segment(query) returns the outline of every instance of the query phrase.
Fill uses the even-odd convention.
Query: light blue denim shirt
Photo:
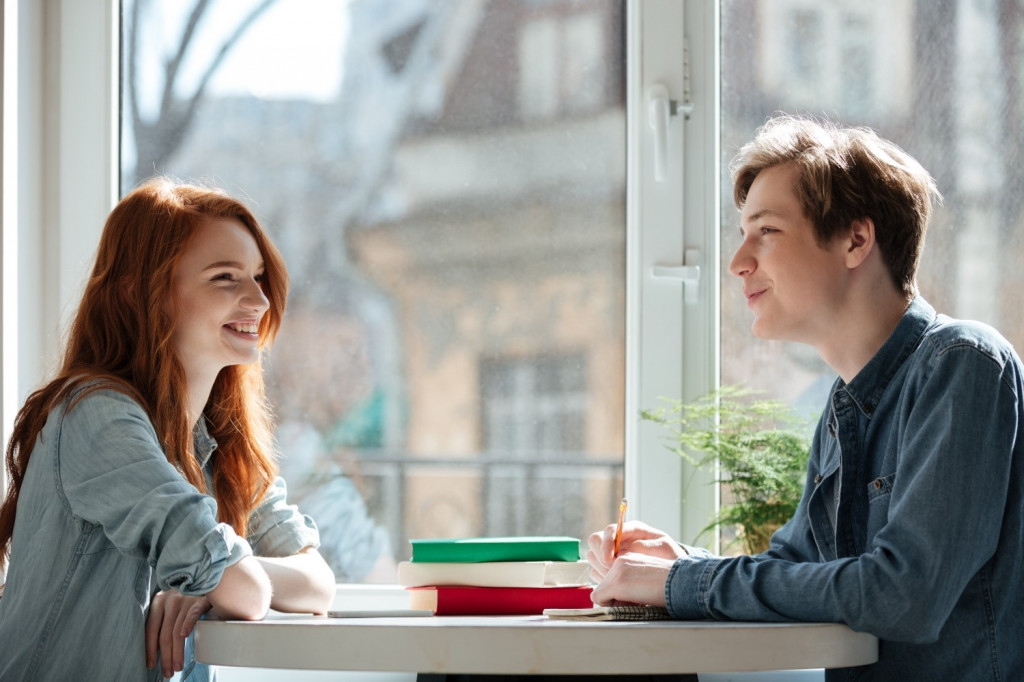
[[[883,347],[851,382],[836,381],[814,437],[804,494],[794,518],[774,535],[769,552],[751,557],[676,561],[666,583],[666,597],[672,616],[682,619],[839,622],[880,637],[879,661],[874,665],[828,671],[827,680],[1024,680],[1024,388],[1020,359],[1006,340],[988,326],[939,316],[923,299],[917,297]]]
[[[199,492],[167,460],[146,411],[128,396],[110,389],[90,392],[67,412],[63,406],[52,411],[32,453],[20,494],[5,591],[0,603],[0,680],[160,680],[160,667],[145,669],[144,630],[150,600],[157,591],[174,588],[187,595],[205,595],[218,584],[225,569],[248,555],[285,556],[320,543],[314,523],[285,502],[284,482],[278,479],[251,517],[249,536],[243,540],[226,524],[217,522],[215,499]],[[209,480],[214,444],[201,419],[195,433],[196,450]],[[197,665],[196,674],[204,678],[209,671]]]

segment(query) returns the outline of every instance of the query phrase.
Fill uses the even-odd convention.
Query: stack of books
[[[541,615],[546,608],[584,608],[592,606],[588,563],[579,559],[579,542],[575,537],[522,537],[413,539],[411,560],[398,565],[398,583],[409,590],[411,609],[431,609],[437,615]]]

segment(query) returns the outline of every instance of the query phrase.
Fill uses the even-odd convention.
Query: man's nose
[[[737,249],[730,263],[729,268],[730,273],[738,277],[743,277],[752,273],[756,268],[756,262],[752,255],[747,247],[746,242],[742,242]]]

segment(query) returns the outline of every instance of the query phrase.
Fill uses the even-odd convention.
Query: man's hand
[[[626,603],[665,606],[665,585],[669,571],[677,559],[688,555],[687,550],[667,534],[639,521],[632,521],[623,525],[618,557],[614,553],[616,524],[609,525],[602,531],[593,533],[588,539],[587,559],[591,566],[591,577],[599,584],[593,589],[592,598],[595,604],[606,605]]]
[[[620,554],[593,591],[591,597],[594,603],[600,605],[613,605],[621,603],[666,606],[665,585],[670,570],[676,559],[651,556],[637,553]]]
[[[624,524],[620,544],[620,556],[631,553],[669,560],[669,566],[678,558],[687,556],[687,551],[667,534],[639,521],[632,521]],[[602,531],[592,533],[588,539],[589,549],[586,557],[591,566],[591,576],[597,582],[602,581],[611,568],[615,559],[614,554],[614,538],[617,524],[611,524]]]
[[[149,669],[156,665],[158,653],[161,661],[163,677],[168,678],[184,668],[184,649],[185,641],[201,616],[211,609],[211,602],[204,596],[188,597],[173,589],[159,592],[152,599],[146,625],[145,634],[146,664]]]

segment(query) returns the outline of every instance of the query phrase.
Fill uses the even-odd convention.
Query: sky
[[[315,102],[329,101],[337,97],[343,74],[343,54],[349,26],[347,0],[277,0],[251,25],[224,58],[209,84],[207,95],[251,95],[265,99],[302,99]],[[163,86],[163,62],[171,58],[180,41],[185,21],[195,3],[181,0],[151,0],[147,5],[148,12],[138,45],[140,75],[137,80],[140,111],[145,119],[156,115]],[[184,98],[194,93],[197,82],[224,40],[259,0],[213,0],[198,28],[180,74],[178,92]],[[134,163],[134,142],[130,126],[124,126],[122,137],[122,166],[129,167]]]
[[[341,82],[343,49],[348,29],[347,0],[277,0],[246,32],[227,55],[210,84],[210,93],[219,95],[250,94],[263,98],[302,99],[325,101],[336,96]],[[201,23],[188,58],[183,65],[182,87],[186,92],[191,89],[223,40],[258,0],[214,0]],[[151,57],[147,64],[155,75],[161,67],[156,58],[166,58],[180,38],[182,27],[192,3],[185,3],[180,0],[153,0],[151,8],[160,14],[158,20],[148,24],[146,34],[150,40],[158,40],[163,49],[153,50],[140,43]],[[143,91],[148,102],[154,103],[162,84],[156,76],[141,83],[149,92]]]

